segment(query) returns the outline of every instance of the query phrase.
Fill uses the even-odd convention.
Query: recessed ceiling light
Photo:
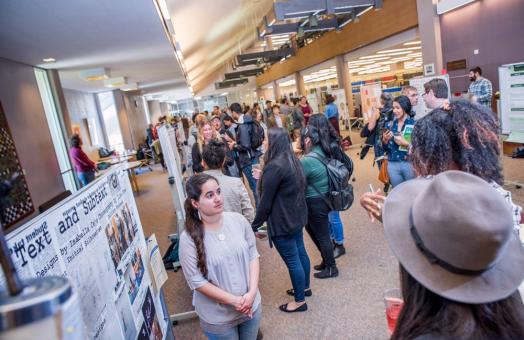
[[[42,61],[45,63],[52,63],[56,62],[56,59],[50,57],[48,58],[44,58]]]
[[[413,42],[409,42],[402,44],[405,46],[413,45],[417,45],[421,44],[421,41],[411,41]]]
[[[127,84],[127,81],[125,77],[116,77],[112,78],[106,79],[104,81],[104,87],[119,87]]]
[[[80,77],[85,80],[88,81],[92,81],[108,79],[109,77],[109,70],[105,68],[93,68],[95,69],[90,69],[80,72]]]

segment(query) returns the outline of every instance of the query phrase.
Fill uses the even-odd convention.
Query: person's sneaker
[[[259,328],[256,339],[258,340],[262,340],[263,338],[263,334]]]
[[[346,251],[344,245],[340,244],[335,244],[334,251],[334,258],[336,259],[340,257],[341,256],[346,254]]]
[[[316,265],[314,265],[314,270],[319,271],[321,271],[325,269],[326,267],[324,262],[322,261],[320,264]]]
[[[331,267],[327,267],[322,271],[318,272],[314,274],[314,277],[320,279],[333,278],[338,276],[339,272],[336,266],[336,265]]]

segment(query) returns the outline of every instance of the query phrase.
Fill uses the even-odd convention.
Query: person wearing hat
[[[485,180],[462,171],[447,171],[430,178],[419,178],[402,183],[391,192],[383,207],[383,218],[385,235],[390,247],[400,263],[400,280],[404,304],[391,339],[524,339],[524,306],[518,288],[524,278],[524,250],[513,228],[511,209],[500,194]]]

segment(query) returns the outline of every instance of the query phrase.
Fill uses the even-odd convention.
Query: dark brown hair
[[[203,276],[207,278],[208,272],[206,261],[206,255],[204,243],[204,227],[200,219],[198,211],[192,204],[191,200],[199,201],[202,191],[203,185],[210,180],[213,180],[218,183],[218,181],[212,176],[205,174],[198,174],[191,177],[186,184],[186,189],[187,197],[185,201],[185,205],[186,219],[185,224],[186,231],[192,239],[196,248],[198,261],[197,265]]]
[[[436,109],[429,114],[418,120],[412,133],[412,153],[411,157],[413,166],[417,174],[423,176],[434,175],[448,170],[452,161],[461,170],[477,176],[489,182],[504,183],[500,161],[500,151],[498,135],[499,127],[494,115],[490,110],[482,106],[463,100],[459,100],[451,103],[448,110]]]
[[[398,319],[395,331],[390,340],[414,339],[419,336],[426,335],[440,336],[449,339],[465,340],[474,339],[479,340],[502,339],[524,339],[524,306],[518,290],[507,298],[495,302],[483,304],[468,304],[451,301],[432,292],[423,286],[407,272],[401,265],[400,274],[401,288],[404,301],[404,305]]]

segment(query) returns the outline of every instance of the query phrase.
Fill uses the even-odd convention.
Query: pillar
[[[435,74],[439,75],[444,66],[443,62],[442,49],[440,25],[439,17],[436,10],[437,0],[417,0],[417,10],[419,27],[419,31],[421,42],[423,62],[425,64],[435,64]]]
[[[295,78],[295,82],[297,90],[299,96],[304,96],[308,94],[306,92],[304,80],[300,73],[301,72],[295,72],[294,76]]]
[[[276,80],[272,82],[273,87],[273,91],[275,100],[275,104],[278,104],[280,99],[281,99],[281,94],[280,87],[277,81]]]
[[[349,67],[343,55],[338,55],[340,56],[335,57],[335,61],[338,81],[339,89],[343,89],[345,94],[348,112],[351,117],[354,111],[354,107],[352,93],[352,89],[350,77]]]

